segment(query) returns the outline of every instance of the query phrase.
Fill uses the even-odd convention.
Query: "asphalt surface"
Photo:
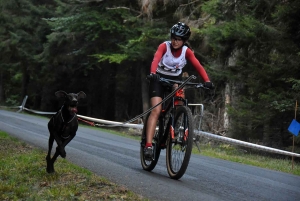
[[[141,166],[139,156],[139,141],[134,140],[100,131],[95,129],[80,126],[76,136],[69,144],[66,149],[67,155],[66,159],[99,175],[105,177],[113,182],[125,186],[136,193],[142,195],[151,200],[161,200],[159,201],[175,200],[224,201],[230,200],[237,201],[269,200],[276,201],[300,201],[300,177],[294,175],[241,164],[197,155],[192,155],[188,168],[184,176],[179,180],[173,180],[169,178],[166,168],[165,153],[163,150],[156,168],[151,172],[144,171]],[[24,141],[41,148],[47,150],[48,137],[49,135],[47,128],[48,119],[25,114],[0,110],[0,130],[4,131]],[[59,173],[59,168],[55,170]]]

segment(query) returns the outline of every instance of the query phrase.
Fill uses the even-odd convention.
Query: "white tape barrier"
[[[116,126],[126,127],[131,128],[139,129],[143,129],[143,124],[128,124],[130,123],[125,124],[120,122],[111,121],[100,119],[98,119],[77,114],[78,117],[83,119],[86,120],[98,123],[106,124]],[[26,111],[32,112],[32,113],[49,115],[52,114],[52,115],[56,113],[57,112],[45,112],[34,110],[33,110],[23,107],[22,109]],[[105,125],[101,125],[95,124],[98,126],[107,126]],[[21,110],[21,106],[18,107],[18,108],[20,107]]]
[[[264,146],[246,142],[218,135],[202,131],[196,130],[193,132],[197,135],[208,137],[215,140],[226,142],[230,144],[232,144],[246,147],[264,151],[291,156],[298,157],[300,157],[300,154],[290,152],[277,149]],[[119,122],[111,121],[89,117],[81,115],[76,115],[80,118],[90,121],[105,124],[124,127],[139,129],[143,129],[143,124],[134,124],[126,123],[126,124]],[[33,113],[40,114],[55,114],[55,112],[44,112],[33,110],[26,108],[23,106],[19,106],[14,108],[20,108],[20,110],[25,110]],[[96,126],[100,126],[102,125],[98,125]],[[106,126],[108,125],[104,125],[102,126]]]
[[[211,138],[215,140],[226,142],[230,144],[232,144],[246,147],[255,149],[269,152],[273,153],[280,154],[297,157],[300,157],[300,154],[290,152],[277,149],[264,146],[246,142],[230,138],[209,133],[202,131],[195,130],[195,134]]]
[[[54,112],[43,112],[29,109],[24,107],[23,109],[30,112],[38,114],[43,114],[47,115],[50,114],[48,115],[52,114],[52,115],[56,113]]]
[[[226,142],[230,144],[232,144],[246,147],[264,151],[291,156],[298,157],[300,157],[300,154],[290,152],[277,149],[264,146],[246,142],[226,137],[221,136],[214,134],[196,130],[193,132],[197,135],[203,136],[211,138],[215,140]],[[88,117],[80,115],[77,115],[78,117],[91,121],[105,124],[114,125],[131,128],[142,129],[143,129],[143,124],[126,124],[119,122],[105,120]]]
[[[134,124],[126,123],[126,124],[119,122],[111,121],[100,119],[93,118],[85,116],[80,115],[76,115],[80,118],[94,122],[105,124],[107,124],[117,126],[126,127],[130,128],[143,129],[143,124]],[[101,126],[100,124],[99,126]]]
[[[119,122],[111,121],[100,119],[98,119],[77,114],[78,117],[83,119],[86,120],[98,123],[111,125],[116,126],[128,127],[129,128],[143,129],[143,124],[132,124],[126,123],[126,124]],[[18,107],[11,107],[14,108],[19,108],[20,110],[18,112],[21,110],[23,110],[37,114],[50,115],[52,115],[56,113],[57,112],[44,112],[30,109],[20,106],[16,106]],[[95,124],[98,126],[106,126],[108,125],[103,125]]]

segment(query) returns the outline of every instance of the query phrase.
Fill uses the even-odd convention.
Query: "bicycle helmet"
[[[189,26],[188,27],[185,23],[179,22],[177,24],[173,25],[173,26],[170,30],[171,37],[175,36],[179,37],[183,40],[188,40],[191,34],[191,32]]]

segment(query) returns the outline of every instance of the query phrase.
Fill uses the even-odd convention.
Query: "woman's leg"
[[[155,131],[157,123],[157,121],[159,117],[161,110],[162,106],[160,105],[159,105],[153,109],[150,114],[147,123],[147,128],[146,132],[147,134],[146,143],[146,147],[152,146],[152,141]],[[152,97],[150,101],[151,103],[151,107],[155,106],[156,105],[162,101],[162,98],[160,97]]]

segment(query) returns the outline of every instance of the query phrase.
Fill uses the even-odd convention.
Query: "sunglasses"
[[[171,40],[178,41],[180,42],[183,41],[181,38],[173,37],[171,37]]]

